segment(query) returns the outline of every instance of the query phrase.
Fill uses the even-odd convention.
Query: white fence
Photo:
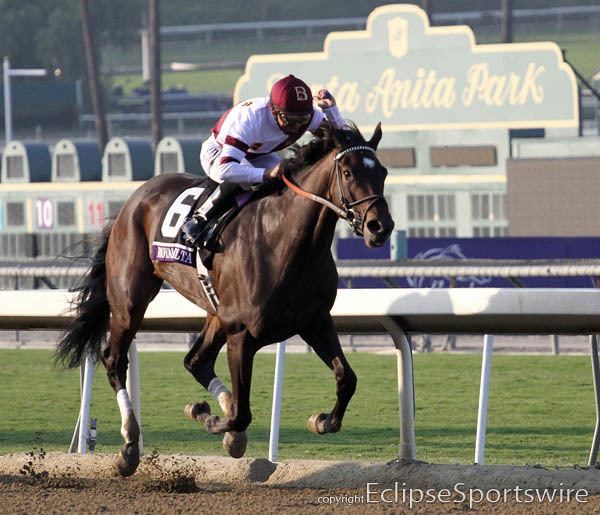
[[[400,412],[400,439],[399,458],[415,459],[413,374],[411,349],[406,334],[411,332],[451,334],[462,333],[486,334],[482,367],[475,462],[484,463],[485,427],[493,338],[494,334],[600,334],[600,289],[538,289],[455,288],[451,289],[369,289],[339,290],[332,314],[339,333],[390,333],[397,351],[398,367],[398,388]],[[61,329],[67,327],[71,317],[68,313],[70,294],[62,290],[37,290],[33,291],[0,291],[0,329]],[[141,329],[151,331],[198,331],[203,325],[205,313],[174,291],[162,290],[149,307]],[[596,425],[589,457],[589,465],[596,464],[600,435],[600,371],[596,336],[590,336],[591,354],[596,401]],[[84,391],[78,427],[83,428],[79,436],[79,452],[85,452],[88,435],[88,423],[93,365],[88,359],[84,379],[87,387]],[[272,436],[278,433],[278,403],[274,402],[270,460],[277,461],[277,439]],[[279,352],[274,397],[280,398],[283,370],[283,353]],[[130,394],[139,407],[139,389],[135,367]],[[133,346],[133,363],[137,356]]]

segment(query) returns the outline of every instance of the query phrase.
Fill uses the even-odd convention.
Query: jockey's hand
[[[331,93],[326,89],[320,89],[317,94],[313,97],[317,103],[318,107],[322,109],[327,109],[332,107],[336,105],[335,99]]]
[[[281,177],[282,171],[280,168],[280,164],[278,164],[272,168],[270,168],[266,169],[263,175],[263,182],[265,182],[278,179]]]

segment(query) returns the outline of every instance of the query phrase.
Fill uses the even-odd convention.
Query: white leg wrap
[[[215,377],[209,384],[208,391],[215,400],[217,400],[222,410],[226,416],[230,416],[231,398],[231,393],[219,378]]]
[[[227,388],[218,377],[214,377],[209,384],[207,389],[211,396],[216,400],[218,400],[221,393],[225,392],[229,393],[229,390]]]
[[[132,406],[127,390],[124,388],[117,392],[117,400],[120,411],[122,422],[121,429],[121,433],[126,442],[130,442],[131,439],[127,432],[125,428],[125,424],[128,418],[133,414],[133,410]]]

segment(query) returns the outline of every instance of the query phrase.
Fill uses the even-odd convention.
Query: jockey
[[[341,127],[344,123],[332,94],[322,88],[314,98],[322,111],[314,109],[312,92],[306,83],[292,75],[288,75],[274,84],[268,97],[255,98],[239,103],[224,113],[213,128],[211,136],[202,144],[200,155],[201,165],[208,176],[220,185],[182,226],[184,238],[190,245],[197,246],[202,243],[207,221],[224,213],[233,203],[234,197],[243,190],[247,190],[258,184],[277,179],[280,174],[279,164],[282,159],[276,152],[293,144],[307,131],[314,133],[326,119],[332,126]]]

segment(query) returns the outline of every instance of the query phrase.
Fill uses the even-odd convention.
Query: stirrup
[[[202,243],[202,241],[206,231],[208,220],[199,219],[192,217],[182,224],[182,233],[183,237],[186,242],[194,247],[199,247]]]

